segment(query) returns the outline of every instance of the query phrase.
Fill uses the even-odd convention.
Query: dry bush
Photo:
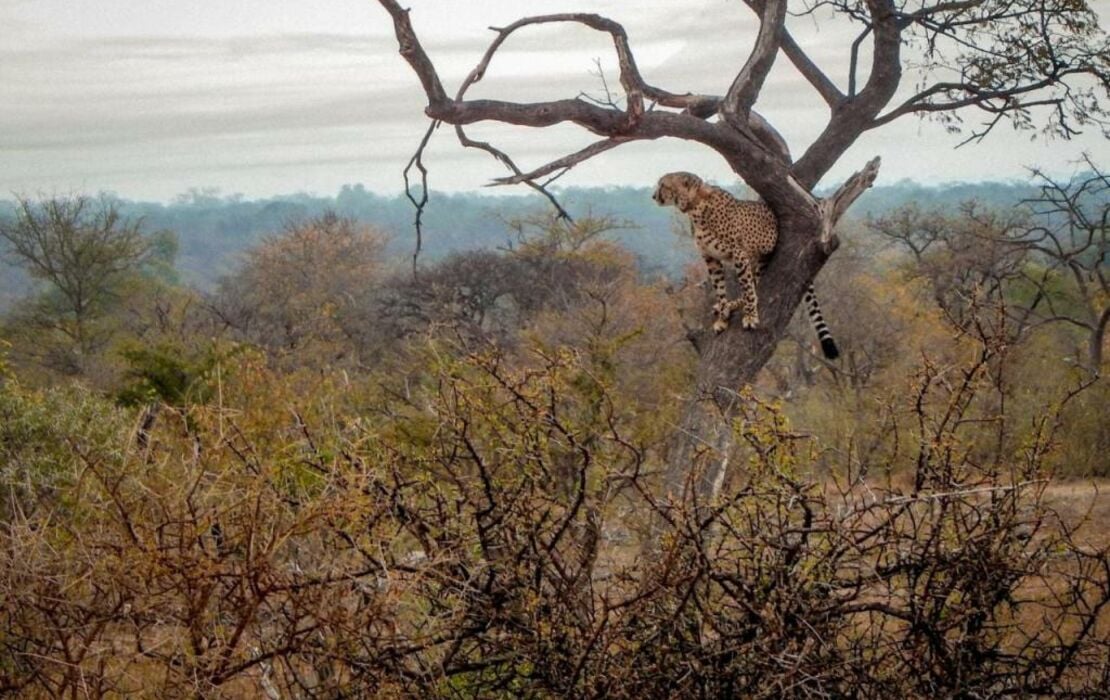
[[[630,254],[600,238],[621,227],[610,218],[587,216],[572,222],[545,213],[507,222],[517,237],[505,251],[463,251],[419,268],[415,274],[405,271],[384,282],[368,322],[379,327],[383,336],[398,338],[423,337],[431,334],[445,335],[470,348],[493,342],[502,346],[516,344],[519,334],[542,314],[560,316],[598,303],[598,298],[622,283],[627,287],[635,285],[638,277]]]
[[[42,395],[5,384],[3,410],[26,419],[21,433],[3,432],[6,462],[56,470],[51,489],[32,493],[8,489],[0,544],[0,690],[22,696],[513,697],[914,697],[1089,696],[1108,683],[1110,572],[1106,546],[1083,541],[1043,503],[1044,465],[1067,394],[1043,414],[1018,451],[983,458],[982,441],[997,425],[991,369],[997,349],[985,345],[965,366],[922,365],[905,400],[889,407],[884,442],[847,455],[839,480],[816,482],[807,472],[817,446],[792,430],[778,408],[739,393],[734,478],[710,504],[654,497],[659,445],[639,439],[652,416],[617,407],[613,386],[585,354],[566,347],[511,358],[493,349],[460,357],[431,345],[420,380],[384,381],[381,391],[282,377],[249,353],[221,375],[216,398],[206,406],[163,410],[144,447],[121,425],[119,409],[89,404],[50,434]],[[639,546],[653,513],[665,523],[655,542]]]
[[[214,314],[239,338],[264,348],[271,356],[290,366],[334,366],[354,364],[375,343],[366,320],[366,310],[383,275],[384,235],[367,226],[329,211],[314,219],[289,222],[280,234],[270,237],[248,252],[241,268],[223,279],[210,305]]]

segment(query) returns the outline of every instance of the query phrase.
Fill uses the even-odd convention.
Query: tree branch
[[[495,186],[520,184],[553,174],[557,177],[579,163],[601,153],[612,149],[631,139],[617,137],[613,137],[592,144],[580,150],[546,164],[529,172],[506,177],[494,178],[490,185]]]
[[[832,81],[812,60],[797,43],[784,25],[780,29],[780,47],[783,52],[800,73],[815,89],[830,107],[834,107],[845,97]],[[758,14],[763,4],[761,0],[744,0],[745,4]]]
[[[739,130],[747,127],[749,114],[773,65],[779,49],[782,29],[784,25],[786,13],[787,0],[752,0],[750,5],[759,9],[760,27],[755,44],[745,64],[735,78],[724,98],[720,110],[723,119]]]
[[[921,91],[904,101],[897,107],[874,119],[869,128],[875,128],[886,124],[902,116],[913,113],[952,111],[970,106],[975,106],[993,114],[1022,110],[1032,106],[1041,106],[1051,104],[1059,104],[1064,98],[1050,98],[1029,102],[1023,102],[1015,98],[1020,95],[1038,91],[1057,83],[1059,77],[1088,72],[1075,69],[1075,71],[1061,71],[1059,75],[1020,86],[985,90],[978,86],[969,83],[947,82],[937,83]],[[933,96],[963,92],[966,97],[940,102],[931,102]],[[1000,100],[1004,103],[998,107],[990,102]]]
[[[781,34],[781,47],[783,52],[799,72],[814,88],[830,108],[834,108],[844,100],[845,96],[826,74],[820,69],[796,42],[789,32],[783,27]]]
[[[527,176],[516,164],[508,154],[489,143],[472,139],[468,136],[460,125],[456,125],[455,129],[458,140],[464,147],[482,150],[488,153],[514,173],[513,177],[533,189],[546,198],[557,212],[559,219],[566,221],[572,221],[571,216],[552,193],[547,189],[545,184],[536,183],[534,178]]]
[[[839,220],[848,209],[864,191],[872,186],[877,176],[881,162],[881,158],[877,156],[866,164],[862,170],[855,173],[830,197],[825,200],[830,203],[832,218],[834,222]]]
[[[836,224],[847,210],[875,181],[882,159],[877,156],[866,164],[864,168],[851,176],[829,197],[817,200],[817,208],[821,221],[821,228],[818,241],[823,253],[830,256],[839,244],[834,232]]]
[[[872,28],[869,23],[860,34],[853,40],[850,51],[848,95],[851,99],[856,96],[857,79],[857,75],[859,56],[859,50],[862,43],[870,33]]]
[[[420,43],[410,22],[408,10],[401,8],[395,0],[379,0],[381,4],[392,17],[400,54],[410,65],[421,82],[430,104],[445,102],[448,98],[433,64]]]
[[[432,135],[439,125],[438,121],[433,120],[430,124],[418,146],[402,173],[404,181],[406,196],[415,209],[414,220],[414,227],[416,238],[412,260],[412,270],[415,278],[418,271],[418,259],[422,249],[422,223],[424,211],[429,200],[428,179],[428,171],[423,162],[423,155]],[[419,197],[414,194],[410,178],[410,173],[415,166],[420,175],[420,192]]]
[[[625,133],[625,121],[621,112],[600,107],[581,99],[568,99],[531,103],[521,103],[482,99],[484,100],[450,101],[429,105],[425,112],[429,117],[457,125],[463,125],[483,121],[497,121],[510,124],[533,127],[545,127],[569,121],[600,135],[616,135]]]
[[[941,2],[935,5],[922,8],[906,16],[904,20],[905,23],[926,18],[938,14],[952,12],[960,12],[976,8],[983,4],[986,0],[957,0],[950,2]]]
[[[826,127],[793,167],[793,174],[805,188],[812,189],[821,178],[871,124],[874,118],[895,94],[902,77],[901,52],[902,38],[893,0],[865,0],[869,15],[873,45],[871,69],[866,85],[857,95],[852,95],[835,109]]]
[[[685,93],[681,94],[672,93],[650,85],[645,85],[645,97],[664,107],[682,109],[685,113],[701,119],[708,119],[719,112],[723,100],[722,96]],[[751,135],[755,136],[760,146],[774,155],[784,163],[789,164],[792,160],[788,146],[781,134],[761,115],[753,109],[749,111],[747,128]]]

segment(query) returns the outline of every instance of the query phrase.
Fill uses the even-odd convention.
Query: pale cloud
[[[254,196],[299,190],[331,192],[346,182],[361,182],[378,191],[397,191],[400,171],[426,126],[419,83],[399,55],[385,11],[365,0],[326,0],[312,4],[285,0],[246,0],[221,6],[165,0],[80,2],[0,0],[0,20],[11,37],[0,50],[0,191],[47,189],[114,189],[123,195],[167,199],[191,186],[212,185]],[[588,3],[592,9],[624,21],[646,79],[672,91],[724,92],[751,45],[756,25],[739,2],[608,2]],[[883,178],[915,177],[921,181],[1019,177],[1028,163],[1062,168],[1082,151],[1106,147],[1096,135],[1072,144],[1031,145],[1025,136],[1001,133],[988,146],[952,152],[956,139],[934,126],[907,121],[865,136],[830,177],[841,177],[877,152],[885,156]],[[612,87],[617,83],[610,37],[579,26],[532,27],[507,42],[472,96],[524,100],[554,99],[601,92],[594,61],[599,59]],[[488,25],[503,25],[519,17],[521,4],[507,0],[413,0],[412,18],[449,91],[454,91],[494,37]],[[565,179],[566,184],[646,184],[677,164],[723,181],[734,178],[719,157],[694,144],[660,141],[626,146],[588,163]],[[756,106],[782,130],[797,155],[820,130],[828,110],[792,67],[780,60]],[[540,165],[595,138],[569,126],[541,131],[477,124],[472,132],[501,144],[527,166]],[[447,127],[436,138],[428,155],[434,186],[452,190],[477,188],[503,171],[483,153],[460,150]],[[846,84],[847,42],[858,28],[803,17],[790,20],[797,39],[839,85]],[[535,0],[526,9],[535,13],[566,10],[563,0]]]

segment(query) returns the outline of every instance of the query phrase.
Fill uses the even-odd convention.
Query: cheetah
[[[718,334],[727,328],[733,311],[742,307],[742,328],[755,329],[759,324],[756,282],[766,260],[775,248],[778,234],[776,218],[768,206],[762,202],[738,200],[725,190],[706,184],[696,175],[685,172],[675,172],[661,176],[652,198],[661,206],[672,205],[688,216],[693,226],[695,242],[705,261],[717,300],[713,307],[715,318],[712,329]],[[840,354],[822,316],[811,284],[805,295],[805,303],[826,357],[834,359]],[[731,262],[736,268],[742,294],[741,300],[728,300],[723,262]]]

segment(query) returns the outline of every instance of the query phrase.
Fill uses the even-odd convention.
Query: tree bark
[[[1097,375],[1101,374],[1101,370],[1103,359],[1103,349],[1107,328],[1110,323],[1110,307],[1103,309],[1095,327],[1092,331],[1089,341],[1089,359],[1092,371]]]

